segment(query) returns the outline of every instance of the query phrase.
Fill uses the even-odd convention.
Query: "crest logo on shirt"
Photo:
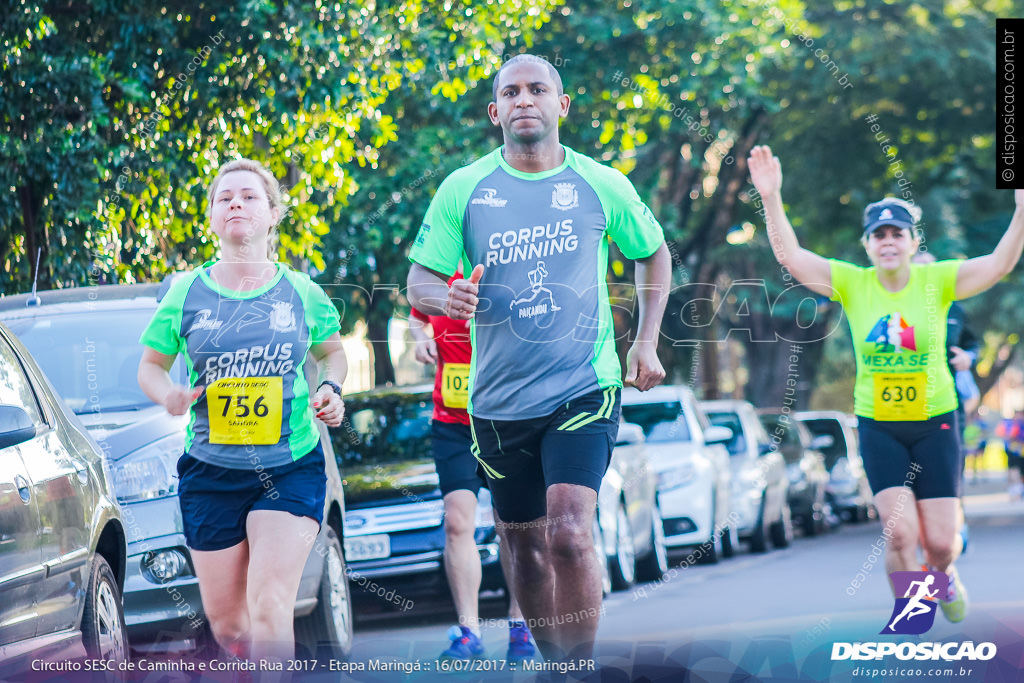
[[[578,199],[578,193],[574,183],[556,183],[552,192],[552,199],[551,208],[567,211],[579,206]]]
[[[900,353],[905,350],[917,351],[914,329],[898,311],[888,315],[882,316],[873,327],[867,336],[866,341],[876,345],[876,352],[883,353]]]
[[[505,207],[508,201],[507,199],[497,198],[497,190],[492,188],[480,188],[484,193],[484,197],[476,197],[471,200],[471,204],[478,204],[498,208]]]
[[[272,330],[279,332],[289,332],[296,329],[296,323],[292,305],[290,302],[278,302],[273,304],[273,308],[270,316],[269,323]]]
[[[199,330],[207,329],[208,330],[219,330],[223,325],[223,321],[210,319],[212,312],[210,309],[201,309],[196,313],[196,317],[193,322],[189,330],[189,333]]]

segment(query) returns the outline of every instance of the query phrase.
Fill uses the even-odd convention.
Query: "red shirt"
[[[446,423],[458,423],[469,425],[470,421],[466,407],[457,407],[464,404],[463,399],[468,396],[468,369],[472,355],[471,339],[468,320],[454,320],[446,316],[426,315],[413,307],[411,316],[431,325],[437,349],[438,361],[433,397],[434,406],[433,419]],[[461,275],[455,275],[449,280],[449,284]],[[454,363],[446,375],[445,368]]]

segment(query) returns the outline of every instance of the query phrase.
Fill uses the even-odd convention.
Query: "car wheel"
[[[107,661],[113,664],[112,675],[118,680],[124,680],[126,667],[122,669],[119,664],[128,661],[129,655],[126,626],[124,618],[121,594],[117,581],[110,566],[103,556],[96,554],[93,559],[89,576],[89,587],[84,607],[81,628],[84,647],[90,659]]]
[[[602,591],[602,596],[606,596],[611,592],[612,588],[611,576],[609,568],[609,559],[605,550],[603,535],[598,516],[596,512],[593,524],[593,534],[595,554],[596,554],[600,572]]]
[[[616,516],[616,544],[615,555],[612,560],[610,569],[612,586],[613,590],[625,590],[632,586],[636,579],[635,565],[636,559],[634,541],[624,501],[620,501]]]
[[[720,534],[722,550],[722,557],[727,559],[734,557],[737,550],[740,544],[737,531],[731,526],[722,527]]]
[[[668,568],[668,559],[665,541],[664,528],[658,505],[656,503],[652,508],[651,514],[652,524],[652,547],[649,553],[637,561],[636,576],[639,581],[656,581],[662,578]]]
[[[317,606],[311,614],[296,620],[295,628],[296,641],[311,655],[323,661],[343,659],[350,654],[353,638],[353,623],[349,585],[342,548],[334,529],[328,526],[322,544],[314,545],[314,552],[323,554],[324,564],[317,596]]]
[[[761,502],[755,527],[749,541],[751,553],[765,553],[768,549],[768,525],[765,516],[765,499],[763,495]]]
[[[776,522],[772,523],[770,531],[772,543],[774,547],[779,549],[789,547],[793,539],[794,535],[790,509],[787,504],[783,504],[780,518]]]
[[[815,537],[820,531],[820,521],[823,514],[812,506],[810,509],[801,516],[800,521],[801,531],[805,537]]]

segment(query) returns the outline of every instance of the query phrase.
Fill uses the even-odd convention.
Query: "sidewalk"
[[[969,473],[965,482],[963,500],[966,519],[968,523],[1005,524],[1024,524],[1024,501],[1020,500],[1011,501],[1007,489],[1007,475],[1005,471],[978,472],[976,476]]]

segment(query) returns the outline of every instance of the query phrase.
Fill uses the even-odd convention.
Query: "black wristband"
[[[317,392],[322,387],[326,385],[331,388],[338,397],[342,397],[342,388],[336,383],[330,380],[324,380],[317,386]]]

